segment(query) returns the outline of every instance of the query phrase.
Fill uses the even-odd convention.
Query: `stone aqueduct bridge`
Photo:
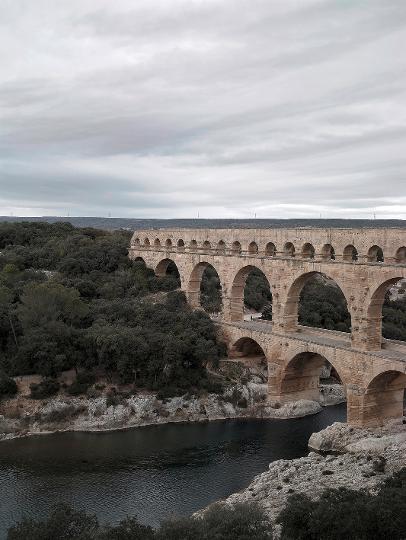
[[[159,229],[136,231],[131,239],[130,258],[140,258],[159,275],[164,275],[172,260],[179,270],[181,285],[192,307],[199,307],[200,284],[205,268],[210,264],[217,271],[222,287],[223,308],[220,323],[231,352],[244,351],[257,344],[261,347],[268,361],[269,400],[283,402],[302,398],[317,399],[320,370],[326,359],[334,366],[347,390],[347,420],[355,426],[378,425],[390,418],[400,418],[403,413],[403,398],[406,385],[406,343],[382,339],[382,307],[386,291],[390,286],[406,276],[406,229],[331,229],[301,228],[297,229]],[[300,293],[306,281],[316,274],[322,274],[335,281],[345,296],[351,318],[351,334],[333,331],[314,329],[298,325],[298,307]],[[273,323],[243,321],[243,295],[246,278],[254,267],[260,269],[268,279],[273,297]]]

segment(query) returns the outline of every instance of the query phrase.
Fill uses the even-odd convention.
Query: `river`
[[[171,424],[104,433],[80,433],[76,432],[37,436],[1,442],[0,449],[0,538],[5,538],[7,528],[23,516],[37,518],[45,516],[56,501],[68,502],[76,507],[98,515],[100,521],[116,522],[128,515],[137,515],[142,522],[155,525],[170,515],[187,515],[248,485],[255,475],[265,470],[270,462],[282,458],[289,459],[306,455],[309,436],[336,421],[345,421],[346,404],[323,409],[319,414],[299,419],[283,420],[231,420],[191,424]]]

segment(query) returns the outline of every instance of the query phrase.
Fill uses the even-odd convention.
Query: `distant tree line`
[[[76,510],[64,505],[58,505],[48,518],[40,520],[24,519],[8,530],[8,540],[161,540],[252,540],[271,540],[273,536],[273,527],[268,517],[260,506],[254,503],[241,503],[231,507],[220,504],[212,505],[200,518],[189,517],[169,520],[164,522],[156,529],[142,524],[135,518],[126,518],[117,525],[109,526],[102,526],[95,516]],[[355,491],[344,488],[325,490],[319,499],[313,500],[305,494],[292,494],[288,499],[287,504],[277,518],[281,540],[404,540],[406,528],[406,467],[384,482],[374,494],[363,491]]]

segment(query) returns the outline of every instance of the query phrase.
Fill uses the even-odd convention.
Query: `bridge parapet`
[[[318,228],[274,229],[182,229],[152,229],[135,231],[130,245],[135,249],[153,249],[215,255],[266,257],[292,257],[297,258],[366,263],[406,264],[406,229],[370,229],[364,228],[354,229],[334,228],[330,229]]]

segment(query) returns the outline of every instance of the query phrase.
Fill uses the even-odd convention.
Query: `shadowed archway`
[[[320,379],[324,370],[329,369],[329,375],[334,377],[337,383],[343,382],[341,377],[334,365],[329,362],[325,357],[317,353],[305,351],[297,354],[290,360],[281,373],[279,394],[281,402],[285,402],[296,401],[302,399],[321,402],[323,400],[320,391]]]
[[[234,278],[231,289],[230,311],[231,321],[240,321],[244,320],[244,314],[246,311],[246,315],[249,319],[258,318],[262,318],[265,309],[268,320],[272,318],[272,296],[269,281],[263,272],[255,266],[251,265],[247,265],[239,270]]]
[[[362,424],[366,426],[371,425],[384,425],[390,419],[402,418],[404,411],[404,399],[406,384],[406,374],[396,371],[386,371],[375,377],[369,384],[363,397],[362,418]]]
[[[165,276],[173,278],[177,282],[177,286],[180,287],[181,285],[180,273],[176,264],[172,259],[166,258],[159,262],[155,269],[155,274],[160,277],[165,277]]]
[[[222,312],[222,291],[221,282],[217,271],[214,266],[207,262],[200,262],[193,269],[189,279],[187,293],[189,303],[194,308],[202,307],[209,313],[216,314]]]
[[[333,279],[319,272],[314,271],[301,274],[293,283],[288,292],[283,315],[283,326],[286,331],[297,331],[299,323],[299,306],[301,306],[300,323],[304,325],[332,330],[344,331],[349,332],[351,325],[351,318],[348,308],[348,302],[342,287]],[[308,300],[305,304],[306,296]],[[302,303],[305,308],[303,310]]]

